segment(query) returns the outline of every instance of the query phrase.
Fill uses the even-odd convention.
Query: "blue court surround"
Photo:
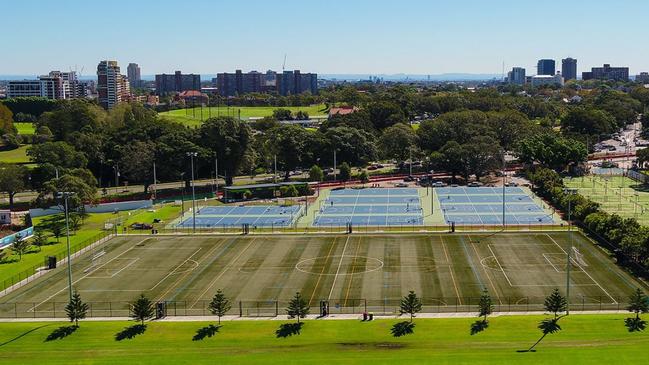
[[[240,226],[244,224],[248,224],[252,227],[286,227],[292,225],[300,216],[304,208],[302,205],[286,206],[267,206],[258,205],[254,206],[216,206],[204,207],[197,211],[196,218],[196,224],[197,228],[208,228],[231,227]],[[176,226],[180,228],[189,228],[193,227],[193,218],[191,214],[186,214],[187,218],[184,219]]]

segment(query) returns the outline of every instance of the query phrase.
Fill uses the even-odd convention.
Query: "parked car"
[[[411,182],[415,181],[414,177],[412,176],[408,176],[404,178],[403,181],[406,182]]]
[[[441,181],[437,181],[432,184],[433,187],[443,187],[447,186],[447,184]]]
[[[131,224],[130,228],[137,230],[149,230],[153,228],[153,226],[149,224],[143,223],[134,223],[132,224]]]
[[[408,187],[409,185],[407,183],[401,182],[400,183],[396,183],[395,186],[396,187],[402,188],[404,187]]]

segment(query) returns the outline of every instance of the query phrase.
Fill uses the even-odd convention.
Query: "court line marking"
[[[208,286],[197,298],[190,307],[189,309],[193,309],[195,305],[199,302],[205,293],[211,289],[214,285],[229,269],[229,268],[233,267],[236,262],[247,250],[252,244],[256,241],[257,237],[254,237],[246,247],[232,260],[230,260],[228,264],[224,267],[220,274],[212,280]]]
[[[180,276],[169,286],[165,292],[160,295],[156,296],[156,300],[154,301],[159,301],[163,298],[183,279],[190,273],[187,272]],[[199,262],[199,263],[209,258],[212,253],[223,246],[229,239],[222,239],[219,243],[214,246]],[[167,276],[171,275],[173,272],[172,270]],[[193,255],[189,257],[190,259]]]
[[[72,282],[72,286],[85,278],[89,276],[97,270],[101,268],[116,259],[135,248],[135,247],[150,238],[147,237],[120,254],[116,256],[104,263],[98,266],[93,270],[89,271],[89,272],[78,279]],[[47,298],[31,308],[28,312],[33,312],[35,309],[51,299],[60,293],[68,289],[68,284],[64,288],[56,292],[48,297]]]
[[[449,271],[452,281],[458,300],[458,304],[462,306],[462,302],[458,287],[454,277],[453,270],[453,266],[448,255],[446,247],[443,236],[440,236],[441,240],[442,247],[447,261],[447,263],[449,266]]]
[[[167,275],[165,276],[160,280],[152,287],[147,290],[151,291],[153,290],[165,280],[170,276],[174,274],[178,268],[185,264],[188,261],[202,249],[202,247],[199,247],[196,251],[185,260],[174,268],[173,270],[169,271]]]
[[[130,262],[120,269],[111,275],[109,276],[90,276],[86,278],[90,279],[109,279],[113,278],[121,272],[132,265],[136,262],[140,260],[140,256],[136,258],[129,258],[119,259],[122,260],[131,260]]]
[[[309,301],[309,305],[311,305],[312,301],[319,286],[319,284],[322,278],[324,271],[326,267],[326,263],[327,261],[325,260],[320,274],[312,292],[312,294]],[[331,254],[332,249],[334,248],[338,237],[335,237],[333,241],[326,257],[332,257]]]
[[[334,280],[332,284],[328,299],[329,300],[331,299],[340,270],[343,262],[346,249],[350,236],[351,235],[348,235],[344,245],[340,261],[339,262],[336,273],[334,277]]]
[[[481,265],[489,282],[490,283],[495,294],[501,293],[496,289],[496,288],[487,270],[484,266],[485,265]],[[469,235],[469,241],[478,259],[480,259],[480,255],[473,241]],[[503,304],[501,297],[501,295],[498,295],[498,300],[501,305]]]
[[[618,302],[600,285],[583,267],[577,262],[573,260],[576,266],[580,268],[599,288],[613,301],[613,304],[618,304]],[[550,235],[546,233],[545,235],[551,240],[567,255],[567,253]]]
[[[349,294],[353,281],[353,277],[355,269],[355,265],[358,255],[359,250],[361,245],[361,238],[359,237],[352,264],[352,271],[350,277],[349,283],[346,291],[344,305],[346,307]]]
[[[505,277],[510,287],[514,287],[513,286],[509,278],[505,272],[496,255],[489,244],[486,245],[494,258],[498,266]]]

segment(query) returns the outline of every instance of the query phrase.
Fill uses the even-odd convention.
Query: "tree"
[[[144,325],[144,321],[152,317],[155,313],[154,306],[151,300],[144,296],[142,293],[139,298],[132,304],[131,313],[131,317],[135,320],[140,321],[142,325]]]
[[[403,111],[398,104],[390,101],[377,101],[366,106],[370,116],[370,120],[376,129],[381,130],[398,123],[401,123],[406,121]]]
[[[409,294],[401,299],[400,306],[399,310],[401,315],[406,314],[410,314],[410,322],[412,323],[416,313],[419,313],[422,309],[422,305],[421,301],[417,296],[414,291],[409,291]]]
[[[82,99],[73,99],[61,102],[55,110],[41,114],[37,124],[40,126],[46,126],[51,130],[56,140],[66,141],[70,141],[72,133],[84,130],[87,131],[97,131],[107,123],[107,113],[99,106],[89,101]],[[36,112],[31,114],[38,115]]]
[[[287,109],[280,108],[278,109],[273,110],[273,118],[274,118],[279,121],[287,120],[291,120],[293,119],[291,110]]]
[[[385,158],[401,161],[408,159],[409,155],[409,149],[415,147],[417,144],[417,135],[411,126],[402,123],[398,123],[385,129],[382,134],[379,140],[381,155]]]
[[[74,322],[76,327],[78,327],[78,321],[85,318],[89,308],[88,304],[83,302],[79,293],[75,290],[73,294],[72,298],[66,306],[65,309],[67,315],[70,320],[70,322]]]
[[[318,166],[317,165],[313,165],[309,171],[309,180],[311,181],[315,181],[319,182],[323,180],[324,176],[323,170]]]
[[[0,250],[0,263],[2,263],[8,255],[6,250]]]
[[[340,168],[340,177],[339,175],[340,180],[345,181],[346,181],[350,180],[351,176],[351,168],[348,163],[344,162],[340,165],[339,170]]]
[[[567,302],[565,297],[560,294],[559,290],[556,287],[551,294],[547,297],[544,302],[544,306],[545,310],[554,314],[554,318],[558,318],[559,313],[565,311],[567,307]]]
[[[29,241],[22,237],[16,236],[16,237],[11,247],[13,252],[18,255],[19,255],[19,261],[22,260],[22,255],[26,254],[30,247],[31,247],[31,243]]]
[[[42,247],[42,246],[46,245],[48,241],[48,238],[44,231],[40,229],[34,230],[34,234],[32,238],[32,243],[39,248],[39,252],[41,251]]]
[[[364,170],[360,173],[359,178],[360,182],[364,184],[368,183],[370,181],[368,172]]]
[[[9,209],[13,211],[14,198],[16,194],[27,189],[26,179],[27,175],[27,170],[24,166],[20,165],[5,163],[0,163],[0,191],[6,193],[9,198]]]
[[[44,184],[40,190],[39,195],[37,199],[37,203],[42,206],[48,207],[58,202],[61,206],[64,203],[57,198],[57,194],[62,191],[75,193],[68,198],[68,204],[70,211],[78,210],[86,203],[91,203],[96,199],[97,187],[97,181],[90,171],[86,169],[73,169],[59,178],[52,179]]]
[[[636,151],[636,155],[638,167],[643,168],[645,168],[645,166],[649,161],[649,148],[643,148],[645,149],[640,149]]]
[[[300,292],[296,292],[295,296],[291,299],[287,308],[287,313],[290,319],[297,318],[297,323],[300,323],[300,318],[305,318],[308,314],[310,310],[309,306],[305,299],[301,296]]]
[[[542,165],[557,171],[563,171],[567,166],[581,163],[586,161],[588,152],[584,144],[576,140],[562,137],[554,133],[545,133],[543,134],[530,136],[521,140],[518,144],[516,150],[516,154],[523,163],[531,164],[536,162]]]
[[[492,300],[487,290],[485,289],[480,297],[478,305],[478,312],[479,310],[478,316],[483,318],[483,322],[487,322],[487,316],[492,313],[494,308]]]
[[[616,121],[613,115],[605,111],[592,108],[593,107],[580,107],[569,110],[568,113],[561,119],[562,133],[565,135],[587,135],[595,137],[602,135],[608,135],[614,132],[617,128]]]
[[[649,312],[649,299],[643,292],[640,288],[637,288],[635,292],[629,297],[629,305],[626,309],[630,312],[635,313],[635,317],[627,318],[625,320],[625,326],[628,328],[629,332],[643,331],[646,327],[646,322],[640,318],[640,314]]]
[[[27,156],[34,162],[40,165],[47,164],[51,164],[56,167],[61,168],[83,168],[87,166],[88,161],[86,156],[81,152],[76,151],[72,145],[63,141],[58,141],[56,142],[50,142],[34,145],[27,149]]]
[[[319,132],[310,132],[297,125],[281,125],[269,131],[266,137],[269,157],[276,156],[278,168],[283,171],[285,179],[288,180],[290,172],[299,167],[307,166],[314,161],[313,154],[317,147],[311,144],[318,144],[311,141],[321,136]]]
[[[62,236],[66,228],[65,218],[64,214],[55,214],[45,218],[38,224],[36,232],[43,230],[48,231],[55,237],[58,243],[61,236]]]
[[[374,134],[367,131],[345,126],[331,128],[323,133],[330,147],[336,148],[338,161],[345,161],[352,165],[357,166],[362,165],[370,161],[376,160],[377,156],[377,152]],[[322,151],[317,152],[322,153]]]
[[[201,126],[199,130],[199,145],[212,152],[212,157],[215,153],[219,160],[219,169],[225,171],[226,181],[226,185],[231,185],[233,180],[234,175],[243,161],[243,157],[247,151],[252,138],[252,131],[246,122],[230,117],[217,117],[206,120]]]
[[[225,315],[231,308],[231,305],[228,299],[226,298],[221,289],[217,290],[217,291],[209,305],[209,309],[212,314],[218,316],[218,325],[222,324],[221,323],[221,317]]]
[[[142,183],[144,187],[145,194],[152,182],[153,174],[153,163],[155,159],[155,144],[152,142],[146,142],[136,141],[121,148],[119,152],[121,156],[119,162],[120,171],[129,182]]]
[[[566,298],[561,295],[556,287],[551,294],[544,300],[544,307],[547,312],[553,313],[554,317],[552,318],[542,320],[537,327],[542,331],[542,336],[526,351],[533,351],[534,347],[540,343],[547,335],[555,333],[561,330],[558,321],[564,316],[559,316],[559,312],[565,311],[567,305]]]
[[[0,102],[0,135],[9,134],[14,134],[13,118],[13,114],[11,110],[7,106]]]

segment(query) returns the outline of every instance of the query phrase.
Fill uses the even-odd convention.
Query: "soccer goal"
[[[588,266],[588,265],[584,259],[584,257],[582,253],[581,254],[579,250],[577,247],[573,246],[572,249],[572,257],[573,259],[579,266],[584,267]]]

